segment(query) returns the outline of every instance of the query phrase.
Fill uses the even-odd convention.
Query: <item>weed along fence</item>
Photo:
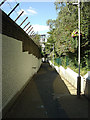
[[[51,66],[53,66],[63,79],[67,80],[69,83],[77,89],[77,78],[78,74],[69,68],[67,66],[67,69],[63,68],[65,67],[60,66],[60,67],[53,65],[53,64],[50,60],[49,62]],[[88,72],[86,75],[82,77],[81,75],[81,93],[85,94],[87,98],[88,97],[90,100],[90,90],[89,92],[90,84],[90,79],[88,79],[89,77],[88,76]]]
[[[30,80],[31,77],[37,72],[40,67],[41,63],[41,55],[39,47],[35,44],[31,38],[12,20],[2,11],[0,9],[0,16],[2,16],[2,22],[0,25],[1,26],[2,24],[2,33],[0,33],[0,36],[2,36],[2,38],[0,41],[2,41],[2,103],[0,103],[0,110],[3,109],[3,116],[9,108],[13,103],[17,97]]]

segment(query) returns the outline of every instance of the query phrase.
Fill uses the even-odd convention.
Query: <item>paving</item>
[[[21,94],[16,101],[5,117],[6,118],[62,118],[60,119],[65,118],[67,119],[72,118],[88,118],[89,109],[88,106],[89,101],[82,94],[80,98],[77,97],[76,93],[76,89],[71,86],[67,81],[62,79],[55,69],[51,67],[48,63],[43,63],[40,68],[40,69],[37,74],[35,74]]]

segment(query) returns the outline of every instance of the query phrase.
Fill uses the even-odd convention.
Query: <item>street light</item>
[[[79,68],[77,80],[77,95],[80,96],[81,90],[81,82],[80,69],[80,0],[78,0],[78,3],[69,3],[71,4],[67,3],[67,5],[78,5],[78,22],[79,36],[79,41],[78,54],[78,66]]]

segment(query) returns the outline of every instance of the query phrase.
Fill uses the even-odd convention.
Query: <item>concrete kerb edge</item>
[[[60,67],[56,66],[53,65],[51,61],[49,61],[49,64],[56,69],[57,72],[59,73],[61,77],[67,81],[76,89],[77,89],[77,78],[78,74],[69,68],[68,69],[64,69],[61,65]],[[85,84],[84,86],[86,80],[85,79],[85,78],[81,76],[81,94],[84,94],[85,87],[84,89]],[[71,77],[70,74],[68,74],[67,70],[70,69],[73,73],[74,75],[74,72],[76,77],[74,78],[73,78],[72,74]],[[71,80],[67,79],[67,75],[69,75],[71,78],[75,79],[75,83],[74,81],[72,85]],[[58,67],[58,69],[56,68]]]

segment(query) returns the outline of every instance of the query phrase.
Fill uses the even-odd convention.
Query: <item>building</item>
[[[40,34],[40,44],[43,55],[45,55],[45,43],[47,42],[46,34],[42,34],[41,36]],[[45,61],[45,56],[42,58],[42,61]]]

